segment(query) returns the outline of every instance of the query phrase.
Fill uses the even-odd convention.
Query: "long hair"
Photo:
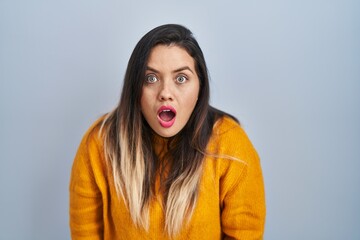
[[[215,121],[225,114],[209,106],[209,78],[205,60],[202,51],[190,30],[180,25],[169,24],[155,28],[143,36],[135,47],[129,60],[125,76],[120,102],[116,108],[105,116],[101,127],[104,138],[104,148],[106,159],[112,171],[115,187],[118,195],[122,197],[128,208],[133,222],[138,226],[148,230],[149,224],[149,204],[154,195],[156,178],[160,172],[162,193],[165,216],[165,229],[169,236],[174,236],[180,231],[182,226],[189,221],[197,203],[199,183],[201,178],[206,147],[210,138]],[[161,159],[155,153],[153,146],[154,134],[141,112],[140,102],[148,58],[152,49],[158,44],[167,45],[175,45],[185,50],[194,59],[196,72],[200,82],[200,90],[197,103],[185,127],[176,135],[167,140],[168,150],[164,157],[168,169],[164,175]]]

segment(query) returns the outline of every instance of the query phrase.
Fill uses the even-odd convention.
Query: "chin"
[[[176,132],[177,133],[172,133],[166,132],[165,134],[162,130],[161,132],[157,131],[156,133],[160,136],[165,138],[169,138],[174,136],[178,133]]]
[[[155,131],[158,135],[165,138],[169,138],[172,137],[176,135],[180,132],[180,130],[172,129],[157,129],[159,130]]]

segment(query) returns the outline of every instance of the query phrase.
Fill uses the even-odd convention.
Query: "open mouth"
[[[158,114],[158,118],[161,126],[166,127],[164,128],[168,128],[170,127],[174,124],[176,116],[176,111],[174,108],[165,106],[163,106],[159,109]]]
[[[159,118],[164,121],[167,122],[171,121],[175,116],[175,113],[169,109],[165,110],[164,110],[159,113]]]

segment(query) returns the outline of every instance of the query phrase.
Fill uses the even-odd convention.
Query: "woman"
[[[70,221],[72,239],[255,239],[262,239],[264,229],[265,213],[264,186],[258,155],[244,132],[234,117],[209,106],[209,81],[204,56],[197,42],[190,31],[183,26],[170,24],[158,27],[147,33],[137,44],[130,58],[125,76],[120,103],[115,109],[98,120],[86,133],[80,145],[73,165],[70,184]]]

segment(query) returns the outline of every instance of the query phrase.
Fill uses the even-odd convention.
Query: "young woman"
[[[235,118],[209,105],[209,81],[204,56],[197,42],[190,31],[183,26],[170,24],[158,27],[147,33],[137,44],[130,58],[125,76],[120,102],[114,110],[99,119],[86,133],[80,145],[73,164],[70,185],[70,225],[72,239],[247,239],[262,239],[265,219],[265,204],[263,180],[259,159],[256,151]]]

